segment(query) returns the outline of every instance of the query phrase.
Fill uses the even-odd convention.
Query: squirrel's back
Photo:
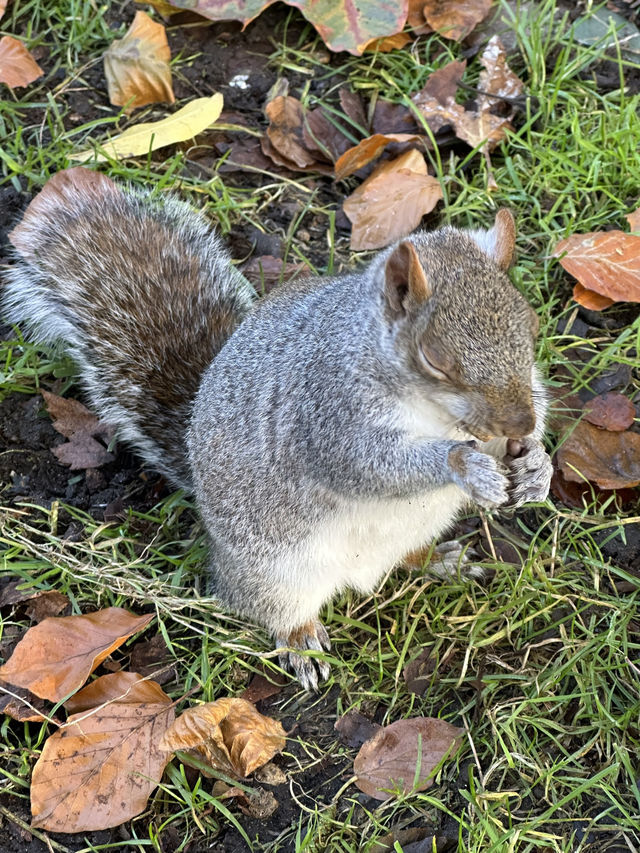
[[[23,324],[44,341],[62,340],[76,362],[91,404],[100,417],[117,428],[119,436],[131,443],[148,462],[180,486],[191,487],[185,442],[186,427],[202,373],[251,307],[251,287],[232,266],[224,246],[205,221],[184,203],[170,198],[155,202],[149,195],[121,189],[104,176],[79,167],[56,174],[29,206],[23,219],[10,236],[19,258],[9,272],[3,295],[4,312],[10,321]]]

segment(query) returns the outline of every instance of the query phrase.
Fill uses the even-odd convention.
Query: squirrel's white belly
[[[353,504],[340,516],[329,519],[305,545],[303,558],[297,562],[298,570],[304,572],[308,597],[321,604],[339,590],[349,587],[364,592],[372,591],[385,573],[394,567],[411,551],[430,543],[440,536],[453,521],[468,499],[456,485],[448,485],[439,489],[406,499],[371,500]]]

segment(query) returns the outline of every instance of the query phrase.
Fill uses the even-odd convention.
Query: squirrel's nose
[[[534,431],[535,423],[535,415],[532,408],[518,409],[502,419],[500,424],[502,435],[514,439],[522,438]]]

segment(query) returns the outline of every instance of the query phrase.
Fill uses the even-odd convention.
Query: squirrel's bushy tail
[[[10,238],[17,251],[17,263],[9,270],[3,294],[3,309],[9,321],[22,324],[38,341],[62,340],[79,367],[79,373],[95,413],[117,428],[119,436],[131,443],[143,458],[181,487],[191,487],[184,434],[202,373],[251,307],[251,287],[232,266],[224,246],[202,218],[182,202],[172,199],[153,199],[147,195],[122,189],[101,174],[78,167],[56,174],[32,202]]]

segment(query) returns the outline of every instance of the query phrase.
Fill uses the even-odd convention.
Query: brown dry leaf
[[[329,112],[319,107],[304,114],[302,136],[306,150],[317,160],[333,164],[352,144],[344,129]]]
[[[27,688],[39,697],[57,702],[74,692],[82,685],[92,671],[128,638],[143,629],[153,618],[153,614],[138,616],[121,608],[111,607],[96,612],[78,616],[48,618],[28,630],[16,647],[10,659],[0,669],[0,677],[12,684]]]
[[[453,60],[430,74],[422,90],[414,96],[415,103],[419,106],[421,97],[431,96],[437,100],[440,104],[445,104],[451,99],[455,100],[457,90],[466,69],[466,60],[458,61]]]
[[[263,143],[268,142],[263,148],[264,153],[280,165],[288,164],[289,168],[295,168],[299,170],[306,170],[315,165],[315,158],[305,147],[302,134],[303,124],[303,114],[301,102],[294,97],[280,95],[269,102],[264,110],[270,122],[266,132],[268,139],[263,138]],[[280,155],[280,162],[274,158],[274,152]]]
[[[41,390],[48,411],[52,417],[54,429],[70,440],[52,449],[52,451],[62,464],[68,465],[73,470],[99,467],[113,460],[115,456],[104,447],[113,439],[114,431],[112,427],[103,423],[82,404],[76,400],[61,397],[46,391]],[[104,444],[98,441],[96,437],[102,438]]]
[[[140,640],[131,647],[130,662],[130,668],[144,676],[151,676],[158,684],[164,684],[176,678],[177,674],[171,654],[160,632],[148,640]]]
[[[489,13],[493,0],[423,0],[423,13],[430,27],[444,37],[459,42],[472,32],[475,28]]]
[[[67,596],[54,590],[40,592],[39,594],[31,598],[25,608],[25,612],[27,616],[32,622],[39,623],[47,618],[60,616],[63,611],[70,607],[70,602]]]
[[[124,671],[120,671],[101,676],[90,683],[67,700],[64,704],[65,708],[69,714],[80,714],[106,704],[119,703],[123,704],[166,703],[168,698],[157,682],[151,679],[145,680],[144,676],[138,672]]]
[[[357,171],[379,156],[388,144],[394,142],[400,143],[413,142],[417,143],[426,138],[419,135],[409,134],[374,134],[346,151],[335,163],[335,176],[337,180],[341,180]]]
[[[403,670],[403,675],[408,691],[419,696],[423,696],[431,681],[436,667],[436,660],[431,654],[431,647],[425,647],[416,658],[407,664]]]
[[[308,267],[303,262],[291,263],[270,255],[263,255],[252,259],[244,266],[242,271],[245,276],[260,293],[269,293],[278,283],[289,281],[305,273],[310,274]]]
[[[354,762],[354,771],[357,775],[356,786],[366,794],[380,800],[386,800],[393,796],[387,789],[399,789],[405,793],[422,790],[431,786],[433,779],[429,777],[444,758],[452,755],[459,747],[464,730],[439,719],[420,717],[398,721],[384,728],[362,746]],[[419,769],[417,781],[415,772]]]
[[[171,699],[153,681],[141,682],[134,673],[118,673],[101,677],[74,697],[78,701],[84,696],[86,705],[92,711],[72,714],[65,725],[47,740],[41,755],[33,770],[31,789],[31,807],[34,826],[57,832],[75,832],[99,830],[116,826],[136,816],[145,808],[148,798],[160,780],[170,756],[158,748],[158,742],[175,717]],[[110,704],[98,709],[89,703],[102,698]],[[128,691],[128,696],[118,701],[113,700]],[[131,679],[139,681],[134,687]]]
[[[407,235],[418,226],[423,215],[429,212],[443,196],[441,187],[436,179],[427,174],[427,166],[423,155],[414,149],[395,159],[381,164],[373,173],[344,203],[344,210],[353,225],[350,246],[356,250],[382,248]]]
[[[625,217],[629,225],[631,232],[640,232],[640,207],[630,213],[625,216]]]
[[[640,236],[615,230],[606,232],[592,232],[584,234],[574,234],[559,242],[554,248],[553,255],[560,258],[561,265],[587,290],[613,301],[640,302]],[[580,303],[587,295],[582,291],[578,291]]]
[[[600,395],[587,402],[584,407],[585,417],[587,421],[596,426],[610,431],[619,432],[626,430],[634,423],[636,413],[634,404],[623,394],[616,392],[609,392]]]
[[[216,701],[187,709],[161,739],[160,748],[168,752],[179,750],[195,751],[213,767],[238,777],[244,777],[268,761],[285,747],[285,733],[280,723],[259,713],[251,703],[239,698],[223,698]]]
[[[433,835],[433,830],[416,827],[409,828],[398,828],[379,839],[371,849],[369,853],[393,853],[398,849],[396,842],[404,851],[412,853],[449,853],[458,848],[457,836]]]
[[[5,714],[21,722],[38,722],[49,717],[47,704],[28,690],[5,682],[0,680],[0,714]]]
[[[345,713],[342,717],[338,718],[334,725],[334,729],[338,732],[341,742],[350,747],[355,748],[360,747],[382,729],[382,726],[365,716],[355,709],[351,709]]]
[[[271,672],[269,678],[262,674],[258,673],[254,675],[249,684],[242,692],[239,697],[253,704],[280,693],[287,682],[284,676],[280,676]]]
[[[44,73],[22,42],[10,36],[5,36],[0,39],[0,83],[4,83],[11,88],[25,87],[43,75]]]
[[[443,101],[437,100],[442,94],[435,95],[423,90],[414,96],[414,101],[431,127],[435,129],[447,124],[452,125],[457,136],[474,148],[482,144],[482,149],[486,156],[506,135],[506,130],[511,128],[512,110],[506,115],[497,115],[492,111],[505,98],[513,99],[522,92],[523,83],[508,67],[504,48],[498,36],[492,36],[480,60],[485,69],[480,73],[478,85],[478,95],[475,109],[467,110],[455,101],[454,96],[447,93]]]
[[[433,32],[433,28],[427,24],[426,19],[424,14],[425,0],[409,0],[407,22],[408,26],[418,35],[428,34]]]
[[[173,104],[175,100],[171,82],[170,51],[164,26],[155,22],[144,11],[137,11],[131,26],[123,38],[114,41],[104,55],[104,68],[110,103],[117,106],[126,106],[125,113],[130,114],[134,109],[150,104],[163,102]]]
[[[387,53],[404,47],[412,41],[411,36],[405,32],[399,32],[392,35],[381,38],[375,39],[368,43],[363,52],[379,51],[377,52]]]
[[[632,432],[614,432],[600,429],[582,419],[558,450],[557,459],[560,470],[566,480],[579,483],[587,480],[594,483],[601,489],[617,489],[634,487],[640,484],[640,434]]]

